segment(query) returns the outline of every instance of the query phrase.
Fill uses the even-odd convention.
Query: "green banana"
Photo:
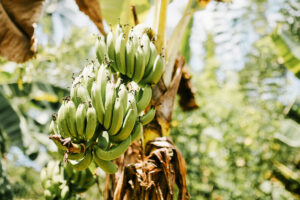
[[[116,62],[118,70],[121,74],[125,74],[125,65],[126,67],[125,54],[126,44],[125,40],[124,35],[122,32],[116,39],[115,50],[115,54]]]
[[[50,200],[54,199],[54,197],[50,190],[46,189],[45,191],[44,189],[44,195],[46,200]]]
[[[62,188],[61,193],[61,199],[63,199],[63,200],[68,198],[70,193],[69,188],[69,186],[68,185],[64,185]]]
[[[68,179],[72,178],[74,173],[73,174],[73,169],[70,164],[66,164],[66,166],[64,168],[64,176]]]
[[[132,131],[134,127],[136,119],[137,116],[135,110],[130,108],[127,113],[123,122],[122,127],[118,134],[110,137],[113,141],[122,141],[126,139],[130,134]]]
[[[110,128],[112,119],[112,113],[115,100],[116,96],[116,94],[114,84],[109,82],[106,87],[107,87],[106,90],[105,108],[105,113],[104,122],[103,124],[105,129],[108,130]]]
[[[149,44],[150,50],[150,57],[148,63],[145,68],[144,77],[145,77],[152,71],[153,65],[157,56],[157,50],[155,45],[153,44],[155,43],[150,42],[150,46]]]
[[[55,167],[56,164],[57,166],[58,161],[52,161],[48,163],[46,170],[47,179],[52,179],[52,175]]]
[[[88,140],[92,138],[95,132],[97,125],[97,118],[96,111],[93,106],[89,102],[89,106],[87,110],[87,120],[85,132],[86,140]]]
[[[140,139],[143,135],[143,124],[142,126],[141,122],[137,122],[135,125],[135,126],[131,135],[131,142],[135,142],[133,141]]]
[[[84,181],[82,181],[83,183],[81,184],[80,182],[79,186],[82,188],[86,188],[86,189],[93,185],[96,181],[95,178],[94,178],[92,173],[91,173],[90,169],[86,169],[85,172]]]
[[[115,31],[115,38],[119,38],[117,37],[123,33],[123,31],[122,26],[119,24],[117,24]]]
[[[140,91],[142,91],[142,92],[141,96],[137,102],[137,106],[138,112],[139,113],[145,109],[149,104],[151,100],[152,96],[152,90],[151,86],[147,84],[148,85],[144,85],[146,86],[142,88],[141,86]]]
[[[86,86],[89,96],[89,100],[91,96],[91,90],[92,86],[95,81],[95,75],[94,74],[90,76],[88,76],[88,79],[86,83],[87,87]]]
[[[134,36],[135,35],[138,37],[142,37],[143,34],[148,32],[151,31],[151,28],[148,27],[144,24],[140,24],[136,25],[133,29]]]
[[[52,179],[54,175],[58,175],[60,171],[60,165],[58,161],[56,161],[54,166],[53,168],[52,175]]]
[[[52,114],[53,127],[52,125],[53,129],[53,131],[55,135],[59,135],[59,129],[58,125],[57,114]]]
[[[92,84],[94,85],[92,88],[92,95],[93,105],[95,105],[98,120],[100,124],[103,124],[104,120],[104,116],[105,110],[104,106],[105,102],[105,96],[106,86],[108,78],[107,79],[108,73],[105,66],[103,65],[101,65],[97,75],[97,78],[96,83]]]
[[[77,109],[75,118],[76,122],[76,127],[78,134],[79,138],[83,138],[84,136],[85,126],[85,122],[87,113],[86,106],[84,103],[83,103],[79,104],[79,105]]]
[[[119,144],[114,147],[113,148],[106,151],[96,146],[95,149],[95,153],[97,156],[99,158],[103,160],[113,160],[120,157],[127,149],[129,146],[131,142],[131,136],[129,135],[126,139]]]
[[[96,154],[94,154],[94,160],[98,166],[108,174],[113,174],[117,172],[118,171],[118,167],[111,161],[106,161],[99,158],[98,158]]]
[[[68,154],[68,159],[71,160],[79,160],[83,158],[85,154],[83,151],[82,153],[80,153]]]
[[[40,173],[40,177],[42,184],[43,188],[45,188],[45,184],[47,179],[47,175],[46,168],[43,168]]]
[[[54,188],[51,186],[53,186],[52,179],[52,175],[50,178],[45,181],[45,188],[52,189],[50,188]]]
[[[86,174],[86,170],[83,170],[79,172],[81,173],[79,182],[78,183],[77,182],[78,186],[83,186],[85,182]]]
[[[103,124],[104,114],[104,108],[101,96],[101,89],[100,84],[98,84],[95,82],[94,82],[92,87],[91,94],[93,106],[95,107],[97,118],[100,123]]]
[[[133,29],[129,32],[129,36],[133,44],[133,49],[136,50],[140,44],[140,37],[134,33]]]
[[[71,100],[66,103],[66,110],[67,114],[66,119],[67,125],[72,137],[77,137],[78,133],[77,135],[76,124],[76,118],[75,120],[76,112],[76,108],[74,102]]]
[[[157,111],[153,108],[151,108],[146,114],[140,117],[140,120],[143,125],[145,125],[149,123],[154,119],[156,112]]]
[[[97,77],[96,81],[97,85],[101,85],[100,86],[101,95],[100,95],[103,105],[105,104],[106,86],[109,79],[109,73],[106,66],[105,65],[101,65],[97,75]]]
[[[157,56],[154,63],[153,67],[151,71],[141,82],[142,84],[145,83],[153,84],[157,84],[157,83],[160,79],[163,73],[164,68],[163,59],[160,55],[157,55]]]
[[[72,164],[71,163],[67,163],[72,167],[72,171],[73,169],[74,171],[74,173],[70,182],[74,184],[78,183],[80,179],[80,173],[77,171],[74,170],[72,166]]]
[[[52,134],[57,134],[55,131],[55,125],[54,120],[51,120],[49,127],[49,132],[52,136]]]
[[[126,75],[130,78],[132,78],[134,72],[135,64],[134,66],[135,58],[135,49],[136,51],[134,44],[132,36],[131,38],[130,36],[126,44]]]
[[[75,106],[78,106],[79,101],[78,103],[77,98],[77,90],[78,84],[72,84],[70,91],[70,96],[72,101],[74,102]]]
[[[147,33],[144,33],[141,39],[141,45],[143,46],[144,56],[145,61],[145,65],[147,65],[149,61],[151,51],[150,50],[150,41],[148,36]]]
[[[58,132],[57,132],[55,127],[56,125],[55,121],[53,119],[50,123],[49,130],[50,135],[58,135]],[[63,146],[60,142],[54,139],[52,141],[56,144],[57,148],[64,151],[67,150],[67,147]]]
[[[72,167],[76,170],[81,171],[87,168],[88,168],[88,167],[90,164],[93,158],[93,157],[92,153],[90,149],[89,148],[86,152],[84,157],[82,157],[84,158],[74,164],[71,163]]]
[[[109,140],[109,136],[107,132],[106,131],[102,131],[102,134],[99,134],[98,138],[97,147],[98,145],[101,149],[105,149],[105,151],[108,147],[109,149],[109,144],[110,144]]]
[[[111,126],[109,130],[108,129],[109,134],[114,135],[119,131],[122,125],[123,117],[123,105],[120,98],[116,98],[113,111],[112,118]]]
[[[68,148],[60,143],[60,142],[54,139],[52,141],[56,144],[57,148],[64,151],[68,150]]]
[[[134,74],[132,79],[137,83],[141,80],[144,74],[145,66],[145,62],[144,53],[142,47],[139,46],[136,51],[135,54],[135,65]]]
[[[89,93],[87,89],[84,85],[80,84],[78,87],[77,92],[77,97],[80,101],[78,102],[84,102],[86,103],[90,101],[91,100],[90,97]]]
[[[92,177],[94,176],[91,176],[91,179],[86,180],[83,186],[81,186],[87,189],[91,187],[95,182],[96,184],[96,180]]]
[[[59,135],[59,131],[57,125],[56,119],[54,116],[53,119],[50,124],[49,129],[49,131],[50,135]],[[52,141],[56,144],[57,148],[64,151],[67,150],[67,147],[62,145],[60,142],[54,139]]]
[[[138,115],[137,107],[136,102],[135,92],[136,93],[134,90],[131,90],[128,94],[128,101],[126,111],[130,110],[128,109],[133,109],[136,116],[137,115]]]
[[[128,101],[127,103],[128,99],[128,90],[127,90],[125,85],[123,84],[121,84],[119,88],[118,95],[118,96],[120,99],[123,109],[123,116],[126,112],[127,107]]]
[[[58,116],[57,118],[59,131],[61,136],[64,138],[70,137],[71,134],[70,133],[67,126],[66,119],[66,108],[65,101],[64,101],[60,108],[58,112]]]
[[[100,36],[98,40],[97,49],[96,53],[98,61],[100,64],[104,62],[103,61],[105,60],[105,57],[107,53],[107,48],[104,37],[102,36]]]
[[[107,36],[107,48],[108,56],[112,63],[110,64],[112,65],[110,65],[113,70],[113,71],[117,71],[116,63],[115,60],[116,60],[115,53],[115,45],[114,36],[112,32],[110,31]]]

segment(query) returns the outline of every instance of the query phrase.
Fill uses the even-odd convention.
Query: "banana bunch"
[[[69,137],[74,141],[86,141],[90,140],[93,136],[97,126],[96,110],[92,105],[90,93],[92,85],[95,79],[95,67],[90,65],[85,67],[83,71],[79,76],[75,78],[71,88],[71,96],[63,99],[63,103],[58,111],[57,115],[54,115],[50,125],[50,134],[61,135],[63,139]]]
[[[93,157],[96,164],[108,173],[116,173],[117,168],[111,161],[121,156],[127,149],[130,144],[137,139],[141,138],[143,129],[142,130],[143,124],[149,123],[154,117],[156,111],[151,110],[152,115],[146,114],[140,117],[139,114],[147,107],[151,100],[152,96],[152,90],[150,85],[148,85],[144,88],[140,87],[134,82],[125,83],[120,77],[116,81],[110,80],[106,74],[109,74],[108,67],[107,65],[102,64],[99,70],[95,81],[92,87],[92,101],[95,105],[98,121],[102,128],[97,140],[97,145],[93,145]]]
[[[76,194],[86,191],[90,187],[95,183],[95,179],[89,169],[84,170],[79,172],[72,169],[70,165],[63,166],[61,162],[57,161],[50,161],[46,167],[41,170],[40,176],[43,188],[44,188],[44,195],[47,200],[60,199],[77,199]]]
[[[147,28],[142,31],[138,26],[130,30],[127,41],[121,25],[118,25],[115,32],[109,32],[106,38],[100,36],[97,46],[97,56],[99,63],[103,63],[103,61],[108,59],[111,64],[110,66],[113,73],[119,72],[121,74],[138,83],[143,84],[156,84],[160,79],[163,73],[164,65],[162,56],[157,53],[156,47],[148,36]]]
[[[150,40],[148,36],[148,32],[141,28],[136,28],[131,30],[126,42],[123,29],[119,25],[114,33],[110,32],[105,40],[102,36],[98,42],[97,51],[97,57],[100,64],[99,66],[92,63],[86,66],[79,75],[75,78],[72,84],[69,97],[65,97],[57,114],[53,115],[53,120],[51,121],[49,131],[53,138],[59,138],[53,140],[59,149],[65,153],[65,158],[73,168],[79,171],[84,171],[93,161],[107,173],[115,173],[117,168],[112,161],[121,156],[132,142],[142,137],[143,133],[143,126],[149,123],[154,119],[156,112],[154,108],[148,108],[152,98],[152,91],[151,84],[156,84],[160,79],[162,75],[164,65],[162,56],[157,54],[155,45]],[[75,147],[81,151],[73,151]]]

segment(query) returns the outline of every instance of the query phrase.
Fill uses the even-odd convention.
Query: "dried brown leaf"
[[[176,60],[175,65],[175,67],[173,77],[170,86],[167,91],[166,89],[162,83],[162,81],[159,82],[162,84],[158,84],[153,90],[153,98],[156,111],[156,116],[154,120],[149,124],[146,127],[146,129],[151,129],[163,135],[159,135],[161,136],[168,136],[170,128],[170,123],[171,121],[174,104],[174,102],[178,89],[182,73],[182,69],[185,63],[185,59],[181,56]]]
[[[106,190],[114,191],[114,197],[106,198],[104,199],[112,199],[116,200],[123,199],[149,199],[154,200],[173,199],[174,195],[173,187],[176,182],[179,189],[179,194],[178,199],[184,200],[190,198],[187,189],[185,177],[186,179],[185,163],[182,156],[169,138],[164,137],[162,138],[157,138],[147,144],[145,149],[146,157],[140,156],[136,163],[124,166],[122,173],[117,176],[116,189],[111,188]],[[143,150],[139,152],[143,155]]]
[[[1,0],[0,3],[0,56],[6,57],[9,60],[14,61],[20,63],[24,62],[31,58],[36,54],[37,50],[37,42],[34,36],[34,32],[35,24],[40,16],[44,0]]]
[[[195,95],[195,90],[191,83],[191,78],[192,78],[186,66],[183,69],[183,71],[180,83],[178,90],[178,95],[180,96],[179,103],[180,107],[184,110],[182,111],[188,111],[193,110],[198,108],[200,107],[196,104]]]
[[[97,27],[100,32],[104,35],[106,35],[103,24],[103,20],[100,3],[99,2],[98,0],[76,0],[76,2],[80,10],[81,11],[87,15],[94,23]]]

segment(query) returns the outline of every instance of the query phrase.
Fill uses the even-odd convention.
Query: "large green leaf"
[[[22,89],[21,91],[17,83],[15,83],[4,85],[0,85],[0,128],[4,134],[8,136],[10,145],[16,145],[26,150],[26,153],[30,154],[33,152],[38,152],[39,145],[40,141],[35,134],[39,132],[43,133],[48,121],[45,117],[45,114],[48,114],[50,120],[50,115],[58,109],[59,101],[63,96],[67,95],[68,91],[65,89],[41,82],[34,82],[32,83],[27,83],[22,85]],[[11,103],[15,105],[13,109]],[[4,95],[4,90],[7,96]]]
[[[298,123],[300,124],[300,99],[298,99],[294,104],[289,111],[287,115],[288,118],[292,119]]]
[[[281,126],[280,132],[281,133],[275,134],[275,138],[288,145],[292,147],[300,147],[300,125],[295,122],[295,121],[287,119],[287,120],[282,121]]]
[[[174,29],[169,40],[168,39],[167,49],[168,49],[166,57],[166,62],[165,71],[163,75],[163,79],[166,86],[169,87],[171,81],[173,70],[174,65],[179,48],[180,50],[180,45],[178,45],[178,41],[182,42],[181,41],[185,33],[186,28],[188,25],[192,17],[193,12],[186,12],[180,20]]]
[[[275,31],[271,36],[276,48],[279,55],[279,56],[283,58],[284,65],[291,71],[299,78],[300,78],[300,42],[293,37],[289,32],[285,31]]]
[[[0,128],[9,138],[12,145],[16,145],[22,148],[23,148],[22,133],[20,126],[20,120],[17,114],[14,110],[10,104],[1,92],[0,93]]]
[[[13,199],[13,195],[11,190],[12,190],[8,180],[7,177],[6,173],[3,168],[2,166],[2,162],[0,159],[0,195],[1,199],[6,199],[8,200]]]
[[[121,0],[99,0],[100,2],[103,15],[104,18],[107,23],[112,25],[113,26],[121,22],[122,23],[129,23],[123,21],[125,16],[129,13],[131,14],[130,6],[130,5],[128,6],[129,3],[136,6],[136,9],[138,16],[140,22],[144,21],[145,18],[150,8],[150,3],[146,0],[133,0],[129,1]]]
[[[193,16],[192,18],[189,22],[185,31],[185,33],[182,40],[181,45],[181,51],[180,49],[181,54],[185,57],[187,63],[189,62],[191,54],[190,49],[190,41],[191,31],[193,24]]]

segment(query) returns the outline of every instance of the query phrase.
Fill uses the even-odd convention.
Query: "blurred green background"
[[[180,51],[186,58],[192,78],[192,83],[196,91],[196,100],[200,108],[194,111],[184,112],[176,103],[172,123],[171,136],[185,159],[187,166],[187,183],[192,199],[300,199],[300,54],[300,2],[296,0],[237,0],[230,4],[210,3],[205,10],[197,11],[187,29]],[[55,146],[48,138],[48,128],[51,114],[59,108],[61,98],[67,94],[72,81],[72,76],[80,71],[84,65],[95,59],[95,45],[97,30],[87,17],[78,10],[73,0],[47,0],[35,33],[39,42],[39,50],[36,58],[23,64],[17,64],[0,58],[0,152],[2,156],[0,164],[0,197],[20,199],[43,199],[43,191],[39,177],[40,169],[51,159],[60,159]],[[167,24],[167,37],[181,16],[183,1],[175,0],[170,5],[169,16]],[[90,190],[80,195],[84,199],[101,199],[104,183],[104,172],[99,172],[99,185],[94,185]],[[146,7],[139,8],[150,8],[151,1],[146,1]]]

